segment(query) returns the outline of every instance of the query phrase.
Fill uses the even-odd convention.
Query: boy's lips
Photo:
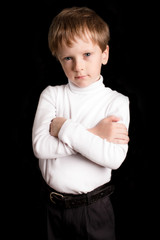
[[[82,76],[77,76],[74,78],[78,79],[82,79],[88,76],[84,75],[80,75]]]

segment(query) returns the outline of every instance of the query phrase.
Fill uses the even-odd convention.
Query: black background
[[[9,34],[8,41],[8,49],[9,51],[7,61],[8,67],[6,73],[8,77],[7,84],[7,97],[9,96],[9,134],[9,139],[10,147],[7,154],[11,173],[11,178],[10,185],[6,188],[11,190],[9,192],[8,204],[11,208],[11,212],[7,220],[7,225],[13,226],[12,231],[6,231],[7,236],[9,233],[17,239],[40,239],[45,240],[43,236],[43,220],[41,196],[40,178],[40,174],[38,166],[38,161],[33,155],[31,138],[33,121],[40,93],[47,85],[65,84],[67,80],[57,60],[51,54],[48,48],[48,29],[53,17],[65,7],[80,6],[86,6],[95,10],[109,25],[111,34],[110,47],[110,55],[108,65],[102,68],[102,73],[105,85],[122,93],[128,96],[130,100],[130,111],[131,119],[129,132],[130,138],[129,149],[126,160],[118,170],[113,171],[113,180],[116,186],[115,192],[112,197],[116,220],[116,226],[117,240],[122,240],[143,239],[147,236],[153,236],[154,231],[151,231],[151,223],[153,220],[150,215],[151,211],[150,204],[150,195],[147,189],[151,189],[151,173],[154,168],[150,164],[150,143],[148,139],[149,133],[149,120],[148,109],[151,113],[150,101],[148,96],[151,91],[149,67],[149,46],[151,39],[151,31],[152,27],[150,21],[152,13],[150,3],[138,1],[118,1],[112,0],[100,1],[86,1],[82,0],[78,1],[74,0],[60,1],[45,0],[43,1],[22,1],[16,5],[12,3],[7,14],[9,20],[6,29]]]

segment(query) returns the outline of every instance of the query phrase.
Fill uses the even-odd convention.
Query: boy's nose
[[[77,72],[80,71],[84,69],[84,64],[82,60],[75,60],[73,66],[73,70]]]

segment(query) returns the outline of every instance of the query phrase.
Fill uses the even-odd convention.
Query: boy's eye
[[[63,59],[67,61],[71,60],[71,57],[66,57]]]
[[[87,52],[89,53],[85,53],[85,57],[86,55],[87,57],[91,55],[91,53]]]

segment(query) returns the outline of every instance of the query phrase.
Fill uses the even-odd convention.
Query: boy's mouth
[[[76,76],[75,79],[83,79],[87,76],[85,75],[79,75],[81,76]]]

